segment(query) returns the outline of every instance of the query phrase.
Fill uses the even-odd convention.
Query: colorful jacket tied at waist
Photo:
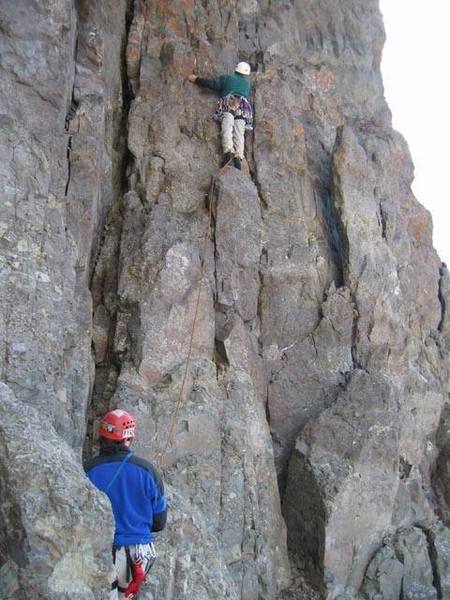
[[[232,93],[220,98],[218,102],[217,108],[213,116],[216,121],[221,121],[225,112],[230,112],[237,118],[241,118],[245,120],[247,128],[251,128],[253,117],[253,113],[251,103],[243,96],[239,96]]]

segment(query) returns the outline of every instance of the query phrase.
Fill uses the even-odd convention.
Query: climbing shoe
[[[234,159],[234,167],[239,170],[241,170],[242,160],[240,158],[236,157]]]
[[[222,167],[224,167],[228,165],[233,159],[233,155],[231,152],[227,152],[226,154],[225,152],[222,162]]]

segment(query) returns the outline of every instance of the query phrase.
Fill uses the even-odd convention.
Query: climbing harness
[[[246,129],[253,129],[252,122],[253,124],[253,113],[251,103],[243,96],[239,96],[231,93],[231,94],[220,98],[216,109],[213,115],[213,119],[219,122],[222,121],[224,113],[229,112],[237,119],[244,119],[246,124]]]
[[[163,450],[160,454],[157,462],[158,468],[163,468],[164,464],[164,459],[168,449],[172,442],[175,433],[175,429],[183,399],[183,394],[191,359],[193,343],[198,314],[202,284],[204,276],[204,259],[207,243],[210,238],[210,232],[212,220],[212,194],[214,187],[215,177],[213,177],[211,183],[209,194],[209,202],[208,221],[205,230],[203,241],[201,264],[201,271],[199,281],[198,290],[189,341],[188,351],[185,366],[183,377],[173,415],[171,420],[171,424]],[[219,173],[223,172],[227,165],[223,166]]]
[[[145,580],[156,558],[156,554],[153,543],[148,544],[128,546],[128,547],[113,548],[113,563],[116,564],[117,552],[121,550],[125,553],[126,565],[124,579],[128,582],[127,587],[120,587],[118,578],[112,585],[112,589],[116,589],[123,594],[127,600],[131,600],[137,597],[140,587]]]

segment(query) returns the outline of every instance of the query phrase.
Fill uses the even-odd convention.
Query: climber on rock
[[[251,87],[248,79],[251,69],[249,64],[245,62],[238,62],[234,74],[223,75],[212,79],[205,79],[192,74],[188,76],[189,81],[215,91],[220,97],[214,118],[221,123],[222,143],[224,155],[222,166],[228,165],[233,159],[235,168],[241,169],[241,164],[244,157],[244,136],[246,127],[251,129],[252,117],[252,108],[248,99]]]
[[[140,587],[156,558],[153,542],[154,532],[160,531],[166,526],[167,502],[161,477],[151,463],[134,455],[130,448],[135,436],[136,424],[134,418],[128,413],[122,410],[114,410],[107,413],[102,419],[99,432],[100,440],[100,451],[98,456],[84,463],[85,472],[92,483],[109,497],[112,507],[115,523],[115,532],[113,544],[113,557],[117,578],[112,587],[110,600],[136,598]]]

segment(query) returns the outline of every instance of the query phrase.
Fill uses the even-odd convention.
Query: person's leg
[[[230,160],[234,153],[233,138],[233,129],[235,120],[233,115],[229,112],[225,112],[223,116],[221,125],[222,139],[222,144],[223,152],[226,158]]]
[[[233,142],[235,153],[235,157],[240,160],[244,159],[245,127],[245,119],[238,117],[234,120],[233,137]]]
[[[112,582],[113,589],[110,591],[109,600],[119,600],[118,584],[117,565],[117,553],[120,551],[117,549],[113,549],[112,556],[113,554],[113,560],[115,573],[116,577],[114,581],[115,582]]]
[[[130,582],[132,577],[130,567],[128,563],[128,559],[127,554],[125,547],[121,547],[115,551],[115,568],[117,576],[118,582],[119,587],[123,589],[127,587]],[[122,598],[123,596],[120,592],[117,597]]]

